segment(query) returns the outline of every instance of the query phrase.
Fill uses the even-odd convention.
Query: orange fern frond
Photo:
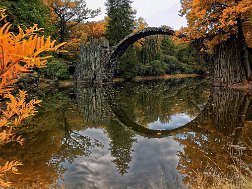
[[[55,45],[56,41],[49,37],[45,40],[44,36],[40,37],[36,33],[42,30],[36,24],[32,27],[24,30],[19,26],[19,33],[17,36],[9,31],[12,24],[6,23],[0,30],[0,87],[0,91],[9,86],[15,82],[17,78],[20,73],[24,73],[31,72],[30,68],[39,67],[37,68],[45,67],[47,60],[51,56],[40,57],[41,53],[45,52],[54,51],[59,51],[59,48],[63,46],[66,43],[62,43],[58,45]]]
[[[19,174],[18,171],[17,167],[24,164],[20,163],[22,162],[16,161],[8,161],[4,164],[6,165],[0,166],[0,186],[5,187],[9,187],[11,186],[11,182],[5,181],[1,178],[1,177],[5,176],[3,175],[9,172],[10,173]]]
[[[19,74],[31,72],[31,68],[38,67],[44,67],[49,56],[40,57],[43,52],[54,51],[60,51],[59,48],[65,44],[63,43],[55,46],[55,41],[49,37],[45,40],[44,36],[40,37],[36,33],[43,31],[36,24],[32,27],[23,29],[18,26],[19,33],[15,34],[10,31],[11,24],[7,22],[4,26],[0,27],[0,96],[4,101],[3,109],[0,110],[0,145],[15,141],[22,145],[24,141],[23,137],[15,135],[15,129],[28,117],[32,115],[36,112],[35,106],[40,104],[41,100],[37,100],[33,99],[26,103],[27,92],[21,91],[15,96],[10,93],[13,87],[13,85],[17,80]],[[0,166],[0,187],[10,187],[11,183],[3,179],[3,175],[8,172],[18,174],[17,170],[17,166],[22,165],[20,162],[16,161],[6,162],[5,166]],[[0,7],[0,20],[5,19],[5,10]]]
[[[0,8],[0,21],[4,19],[6,17],[5,12],[6,10],[2,8]]]
[[[7,125],[8,126],[13,126],[17,127],[20,123],[21,124],[24,119],[32,115],[36,112],[35,107],[35,105],[37,105],[42,101],[40,100],[36,100],[34,99],[27,103],[25,102],[27,94],[25,91],[22,91],[20,90],[18,95],[16,97],[9,93],[4,95],[5,100],[6,99],[9,99],[9,102],[6,103],[6,109],[4,110],[2,110],[2,117],[0,120],[0,125],[4,126],[3,122],[4,123],[6,124],[6,120],[8,120]]]

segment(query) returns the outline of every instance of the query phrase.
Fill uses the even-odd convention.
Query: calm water
[[[27,121],[19,132],[25,139],[25,144],[21,147],[14,144],[5,147],[0,150],[0,159],[4,161],[16,159],[22,161],[24,166],[20,167],[21,175],[8,175],[8,179],[14,183],[12,188],[25,189],[31,188],[100,189],[127,189],[144,188],[148,189],[179,188],[221,188],[225,185],[235,188],[251,187],[252,140],[252,108],[248,97],[237,91],[229,89],[224,90],[210,89],[208,82],[202,79],[178,79],[165,81],[131,82],[121,83],[111,86],[100,88],[85,88],[80,86],[75,89],[62,89],[54,93],[46,93],[42,94],[43,105],[35,116]]]

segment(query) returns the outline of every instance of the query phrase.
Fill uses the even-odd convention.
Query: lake
[[[33,188],[96,189],[147,189],[224,188],[252,188],[251,176],[252,172],[252,108],[249,97],[238,91],[232,89],[210,88],[209,82],[201,78],[185,78],[179,79],[116,83],[110,86],[96,87],[89,87],[79,86],[72,88],[59,89],[52,93],[48,91],[40,92],[40,97],[43,101],[38,113],[26,121],[18,132],[25,138],[25,143],[21,146],[10,144],[1,147],[0,156],[2,161],[15,160],[21,161],[24,165],[19,167],[20,175],[8,175],[8,180],[13,182],[12,188],[24,189]]]

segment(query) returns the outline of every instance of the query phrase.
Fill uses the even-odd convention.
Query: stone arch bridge
[[[138,40],[145,37],[158,34],[165,35],[174,35],[175,32],[169,27],[149,27],[145,29],[131,34],[130,34],[123,39],[115,46],[109,47],[109,42],[105,39],[100,40],[92,39],[89,44],[81,45],[80,52],[80,59],[76,66],[75,77],[78,83],[99,83],[110,82],[113,77],[113,68],[118,60],[124,53],[128,47]]]

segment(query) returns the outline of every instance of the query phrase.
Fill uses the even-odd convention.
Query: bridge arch
[[[149,27],[145,29],[137,32],[135,33],[130,34],[123,39],[115,46],[111,47],[111,52],[109,60],[109,64],[114,65],[118,59],[122,56],[128,47],[135,42],[140,39],[148,36],[160,34],[165,35],[173,35],[176,33],[171,28],[167,27]]]
[[[110,103],[110,107],[120,124],[121,124],[129,128],[136,133],[141,136],[151,138],[162,138],[170,136],[179,133],[181,133],[182,130],[187,132],[192,131],[200,132],[200,131],[204,129],[199,127],[202,122],[209,116],[209,105],[210,100],[208,100],[206,107],[202,110],[196,118],[186,124],[174,129],[168,130],[154,130],[147,128],[144,127],[131,120],[127,115],[119,106],[114,103]]]

